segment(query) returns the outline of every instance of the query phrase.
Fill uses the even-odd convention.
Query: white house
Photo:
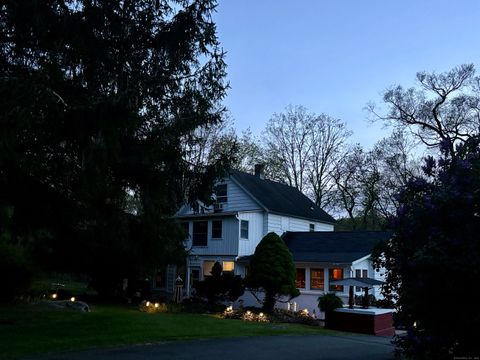
[[[188,206],[181,207],[176,216],[189,233],[186,245],[188,252],[185,269],[180,269],[170,266],[165,273],[159,273],[154,284],[158,288],[173,290],[173,283],[177,274],[183,275],[187,296],[191,293],[192,285],[208,276],[214,263],[218,261],[222,263],[224,271],[232,271],[238,275],[245,276],[249,258],[254,252],[257,245],[267,233],[274,232],[283,237],[293,256],[297,269],[297,285],[302,295],[294,300],[303,308],[315,308],[319,295],[329,290],[329,280],[359,275],[370,276],[374,274],[369,259],[372,243],[376,239],[373,232],[362,234],[334,232],[334,219],[294,187],[265,179],[262,172],[263,167],[256,165],[254,175],[234,170],[215,187],[216,203],[211,207],[200,206],[196,211]],[[335,288],[345,300],[348,296],[348,289]],[[244,300],[248,303],[254,300],[246,295]],[[359,248],[348,248],[358,244],[364,244]],[[350,256],[339,256],[348,252]]]
[[[257,245],[266,234],[273,231],[280,235],[287,231],[333,231],[334,219],[318,207],[309,199],[295,188],[276,182],[265,179],[262,172],[263,167],[257,165],[255,174],[249,174],[238,171],[231,171],[228,177],[216,185],[216,203],[213,207],[200,209],[196,211],[187,206],[182,207],[177,214],[177,218],[188,229],[189,237],[186,242],[189,253],[186,266],[186,283],[187,293],[190,291],[192,284],[208,275],[215,261],[222,262],[224,271],[232,271],[236,274],[245,276],[245,265],[236,261],[241,257],[253,254]]]

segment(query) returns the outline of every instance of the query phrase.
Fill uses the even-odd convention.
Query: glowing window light
[[[222,268],[224,272],[230,272],[234,271],[234,262],[232,261],[223,261],[223,265]]]
[[[150,306],[150,302],[148,300],[146,303],[147,308],[148,307]]]
[[[159,306],[159,303],[155,303],[154,306],[156,308],[160,307]]]

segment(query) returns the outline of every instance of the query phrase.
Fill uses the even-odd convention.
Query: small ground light
[[[70,300],[72,302],[73,302],[77,299],[75,297],[71,297]]]
[[[148,300],[146,303],[147,308],[149,305],[150,307],[150,302]]]
[[[56,299],[58,295],[55,293],[54,293],[50,296],[54,299]]]
[[[159,303],[155,303],[154,306],[156,308],[160,307],[159,306]]]
[[[309,311],[308,313],[308,309],[304,309],[303,312],[305,315],[308,315]]]
[[[233,307],[232,306],[228,306],[226,309],[227,312],[233,311]]]

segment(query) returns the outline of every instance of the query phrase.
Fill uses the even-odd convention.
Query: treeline
[[[188,149],[188,160],[194,164],[207,164],[216,160],[219,154],[231,154],[231,166],[235,169],[251,172],[255,163],[265,163],[266,177],[296,187],[308,196],[318,205],[339,219],[339,229],[380,229],[388,226],[388,220],[395,214],[398,207],[398,195],[411,179],[421,176],[422,156],[439,153],[440,144],[452,144],[449,152],[454,154],[457,145],[478,133],[480,92],[473,65],[462,65],[442,74],[421,72],[417,74],[417,84],[410,88],[394,86],[383,93],[383,110],[380,114],[372,103],[367,107],[373,121],[378,121],[390,127],[392,134],[377,142],[370,150],[354,143],[352,133],[345,122],[324,114],[316,114],[301,106],[290,106],[280,113],[276,113],[269,119],[261,136],[253,136],[249,129],[238,135],[228,117],[223,123],[212,127],[199,129],[193,134],[203,141],[196,147]]]
[[[252,173],[254,164],[261,163],[265,164],[265,174],[267,179],[283,182],[298,189],[307,195],[319,206],[339,219],[338,229],[381,229],[388,226],[387,221],[395,212],[397,202],[395,196],[419,170],[419,146],[406,132],[399,129],[394,130],[391,135],[375,144],[372,149],[367,150],[358,144],[352,144],[352,132],[348,130],[346,123],[324,114],[319,115],[309,112],[304,106],[288,106],[283,113],[275,113],[269,120],[261,137],[254,136],[248,129],[238,136],[230,120],[206,131],[202,129],[196,133],[205,141],[202,145],[190,153],[189,161],[196,164],[202,164],[214,161],[217,154],[232,153],[231,166],[235,169]]]

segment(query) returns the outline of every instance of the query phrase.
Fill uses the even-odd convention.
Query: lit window
[[[310,232],[314,232],[315,230],[315,224],[309,224],[309,230]]]
[[[227,203],[228,199],[227,194],[227,184],[220,184],[222,185],[217,185],[215,188],[216,202],[219,203]]]
[[[211,272],[215,263],[215,261],[204,261],[203,264],[203,275],[206,276],[211,276]]]
[[[193,228],[192,245],[195,246],[207,246],[208,240],[208,221],[196,221],[198,222],[193,222]]]
[[[324,269],[311,269],[310,274],[310,288],[313,290],[324,290]]]
[[[295,287],[297,288],[304,289],[305,287],[305,269],[303,268],[296,268],[296,274]]]
[[[332,268],[330,269],[329,270],[329,279],[330,281],[335,280],[339,280],[343,279],[343,269],[339,268]],[[343,292],[343,285],[329,285],[329,291]]]
[[[234,261],[223,261],[223,272],[233,272],[234,270]]]
[[[241,220],[240,227],[241,227],[240,232],[240,237],[243,239],[248,239],[249,235],[249,230],[248,225],[249,227],[249,222],[245,220]]]
[[[216,238],[217,239],[222,238],[222,221],[220,220],[216,220],[212,221],[212,238]]]

